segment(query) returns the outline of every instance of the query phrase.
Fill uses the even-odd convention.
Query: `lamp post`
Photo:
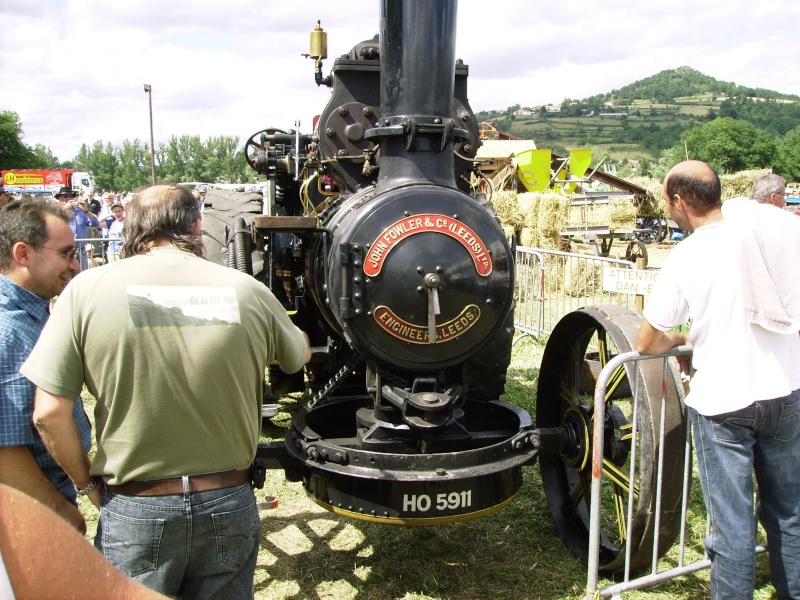
[[[149,102],[150,131],[151,145],[151,159],[152,181],[152,185],[155,185],[156,181],[155,164],[155,157],[153,123],[152,98],[152,87],[148,84],[144,84],[144,92],[148,94]]]

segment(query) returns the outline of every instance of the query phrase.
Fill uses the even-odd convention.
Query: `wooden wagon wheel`
[[[626,260],[635,263],[638,258],[642,258],[644,261],[644,267],[646,267],[648,262],[648,251],[645,243],[637,239],[629,241],[626,251]]]

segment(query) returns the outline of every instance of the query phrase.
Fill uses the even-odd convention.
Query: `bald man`
[[[712,529],[705,543],[711,560],[711,598],[752,599],[755,573],[756,523],[754,517],[753,470],[757,478],[760,495],[759,517],[767,533],[771,580],[781,598],[800,598],[800,337],[797,329],[777,332],[754,323],[745,308],[745,286],[748,258],[740,249],[747,232],[759,218],[735,221],[723,217],[719,178],[711,167],[697,160],[677,164],[665,178],[664,195],[671,219],[693,234],[673,249],[664,264],[657,285],[644,311],[636,346],[642,354],[657,354],[676,346],[692,343],[694,373],[686,400],[693,429],[700,478]],[[794,225],[792,215],[743,199],[746,210],[765,211]],[[670,331],[674,326],[691,322],[689,337]],[[789,276],[800,280],[800,272]]]

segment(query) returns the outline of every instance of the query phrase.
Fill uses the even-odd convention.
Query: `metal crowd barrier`
[[[636,295],[603,291],[603,267],[635,269],[636,265],[629,261],[589,255],[524,247],[517,247],[515,260],[516,266],[516,289],[515,328],[522,333],[514,342],[528,335],[538,340],[541,335],[549,335],[558,321],[566,314],[585,306],[604,304],[617,304],[631,308],[635,306]]]
[[[107,263],[108,261],[108,242],[120,242],[122,238],[94,237],[87,237],[85,238],[75,238],[75,246],[81,248],[79,261],[80,267],[80,271]]]
[[[687,541],[702,547],[703,539],[709,533],[709,523],[706,517],[705,533],[687,540],[687,510],[692,477],[691,424],[684,409],[684,419],[686,426],[681,515],[676,556],[658,558],[659,536],[658,520],[661,514],[661,506],[665,444],[664,407],[667,400],[667,378],[672,377],[668,360],[671,356],[691,355],[691,346],[680,346],[662,354],[644,356],[635,351],[620,354],[609,360],[598,376],[594,396],[595,407],[605,405],[608,386],[619,367],[629,362],[635,363],[628,373],[636,373],[630,386],[633,396],[632,442],[630,464],[630,482],[635,481],[637,442],[637,428],[636,415],[641,385],[638,362],[646,360],[663,360],[661,408],[661,423],[652,425],[658,428],[659,434],[655,514],[656,522],[650,571],[635,578],[631,578],[630,555],[630,544],[626,544],[624,575],[622,581],[598,590],[601,528],[603,517],[601,513],[601,488],[603,484],[603,470],[600,465],[593,462],[590,503],[589,552],[586,594],[584,600],[603,598],[621,599],[624,592],[649,586],[710,567],[710,561],[704,551],[704,558],[685,565],[685,554]],[[593,461],[598,457],[602,460],[604,449],[604,419],[594,419],[593,447],[592,452]],[[631,485],[627,498],[627,531],[631,531],[631,520],[635,486]],[[757,554],[768,550],[765,545],[758,545],[755,550]],[[699,480],[692,484],[699,490]],[[668,569],[673,562],[677,565]]]

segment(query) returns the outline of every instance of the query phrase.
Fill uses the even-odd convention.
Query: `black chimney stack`
[[[380,22],[381,88],[381,118],[376,127],[365,134],[380,144],[380,169],[377,185],[377,192],[415,182],[424,181],[455,188],[453,138],[467,139],[469,133],[456,127],[453,112],[457,0],[382,0]]]

